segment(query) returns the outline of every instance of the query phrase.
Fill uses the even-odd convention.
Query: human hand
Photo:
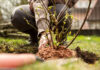
[[[39,49],[46,47],[47,44],[51,41],[51,37],[49,33],[43,33],[41,36],[39,43]]]

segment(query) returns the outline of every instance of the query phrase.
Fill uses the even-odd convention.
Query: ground
[[[44,62],[45,63],[36,62],[35,64],[27,65],[26,65],[22,67],[18,68],[18,70],[67,70],[65,69],[70,70],[100,70],[100,60],[98,61],[94,64],[88,64],[84,62],[83,61],[83,60],[75,58],[71,58],[67,59],[57,60],[52,60]],[[100,56],[100,37],[98,36],[78,36],[77,40],[69,47],[72,49],[74,49],[79,46],[82,50],[89,51],[95,53],[99,56]],[[1,44],[0,48],[4,47],[3,48],[4,49],[0,49],[0,52],[8,52],[6,53],[11,52],[9,53],[13,52],[16,53],[20,52],[21,53],[25,52],[32,53],[35,51],[29,49],[32,49],[32,47],[20,47],[18,46],[23,45],[27,43],[27,40],[25,39],[21,39],[15,38],[17,39],[6,38],[0,37],[0,46]],[[69,40],[73,37],[71,36],[67,39]],[[9,47],[7,48],[9,49],[5,48],[5,46],[6,45],[10,45],[8,46],[6,46],[7,47]],[[22,49],[17,51],[15,49]],[[22,51],[24,52],[21,52]]]

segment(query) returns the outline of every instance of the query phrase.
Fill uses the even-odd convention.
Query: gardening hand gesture
[[[51,37],[49,33],[42,33],[39,43],[39,49],[46,47],[49,42],[51,41]]]

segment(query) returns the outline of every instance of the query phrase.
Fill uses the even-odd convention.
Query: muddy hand
[[[50,35],[49,33],[46,33],[42,34],[42,35],[40,39],[39,45],[39,49],[40,49],[47,46],[47,45],[50,41],[51,40]]]
[[[48,43],[48,41],[46,35],[47,34],[42,34],[39,42],[39,49],[43,48],[44,46],[45,48]]]

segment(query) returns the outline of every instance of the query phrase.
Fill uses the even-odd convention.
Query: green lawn
[[[81,36],[77,37],[76,41],[69,47],[73,49],[76,48],[78,46],[83,50],[84,50],[96,53],[96,54],[100,55],[100,37],[98,36]],[[68,40],[71,40],[72,39],[72,35],[71,38],[70,36]]]
[[[34,64],[27,65],[18,69],[19,70],[100,70],[100,60],[98,61],[94,64],[88,64],[84,62],[80,59],[72,58],[66,60],[62,60],[54,61],[56,60],[51,61],[47,61],[43,63],[37,62]],[[69,47],[72,49],[74,49],[79,46],[82,50],[93,52],[97,54],[99,57],[100,55],[100,37],[98,36],[78,36],[78,37],[74,43]],[[20,48],[19,46],[27,43],[27,40],[23,39],[14,39],[4,38],[0,37],[0,45],[2,45],[4,43],[9,44],[9,46],[13,46],[14,48],[18,48],[16,47]],[[72,36],[71,36],[67,39],[70,40],[72,39]]]

